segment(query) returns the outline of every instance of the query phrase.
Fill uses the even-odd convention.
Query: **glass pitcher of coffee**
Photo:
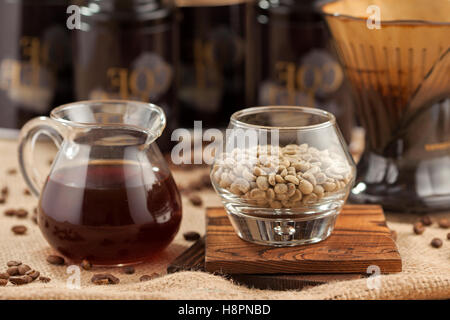
[[[137,263],[152,258],[172,241],[178,231],[181,220],[181,200],[175,182],[155,141],[161,135],[166,123],[165,115],[160,107],[142,102],[108,100],[104,101],[84,101],[61,106],[53,110],[49,117],[41,117],[31,120],[22,128],[19,144],[19,159],[21,171],[31,191],[40,198],[38,208],[38,225],[50,245],[68,258],[76,262],[85,259],[96,265],[119,265]],[[48,177],[43,181],[32,162],[37,137],[43,134],[50,137],[59,149]]]

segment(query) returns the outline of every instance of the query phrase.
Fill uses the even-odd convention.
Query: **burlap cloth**
[[[68,275],[66,266],[53,266],[46,263],[46,256],[53,252],[30,217],[24,220],[13,217],[5,217],[2,212],[7,208],[18,208],[22,207],[31,211],[37,204],[36,198],[22,194],[25,185],[20,174],[9,175],[5,172],[10,168],[17,168],[15,141],[1,140],[0,145],[0,186],[9,185],[10,195],[6,204],[0,205],[0,272],[6,271],[6,262],[14,259],[22,261],[52,279],[49,283],[36,282],[22,286],[15,286],[11,284],[0,288],[0,299],[439,299],[450,298],[450,241],[445,239],[449,230],[440,229],[436,226],[429,227],[422,236],[413,234],[411,224],[418,216],[403,214],[388,214],[388,226],[399,233],[397,243],[403,262],[403,273],[379,276],[378,286],[369,285],[366,279],[330,283],[297,291],[276,291],[252,289],[237,285],[219,276],[201,272],[183,272],[167,275],[165,270],[168,264],[191,244],[183,239],[183,232],[193,230],[203,234],[205,227],[204,207],[220,205],[220,201],[212,190],[199,192],[204,201],[203,207],[195,207],[183,196],[183,219],[180,231],[175,240],[155,262],[136,266],[136,273],[132,275],[124,275],[118,267],[107,270],[120,278],[120,284],[99,286],[90,283],[91,275],[105,270],[97,269],[89,271],[81,270],[81,287],[77,289],[68,289],[67,284]],[[178,183],[182,185],[191,179],[199,176],[199,171],[175,171],[174,175]],[[28,228],[27,234],[22,236],[13,235],[10,228],[16,224],[25,224]],[[147,282],[139,282],[139,276],[158,272],[163,276]],[[439,249],[432,248],[429,243],[433,237],[440,237],[445,244]],[[46,162],[50,156],[43,152],[41,161]],[[433,217],[446,216],[450,218],[450,214],[442,213]]]

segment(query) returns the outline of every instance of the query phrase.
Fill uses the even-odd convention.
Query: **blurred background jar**
[[[247,44],[246,23],[249,1],[241,0],[175,0],[181,15],[180,42],[180,86],[179,99],[182,116],[182,127],[193,127],[195,120],[201,120],[203,127],[225,127],[231,114],[251,102],[246,101],[245,91],[246,71],[246,54]]]
[[[69,102],[73,99],[72,90],[71,46],[69,30],[66,26],[67,15],[66,11],[70,0],[0,0],[0,128],[20,128],[27,120],[40,115],[48,114],[49,110],[58,105]]]
[[[354,117],[350,90],[341,67],[337,59],[326,24],[314,7],[315,0],[257,0],[252,9],[253,22],[252,35],[253,43],[249,59],[254,63],[252,75],[254,79],[248,82],[247,92],[254,95],[257,105],[297,105],[322,108],[335,115],[346,140],[350,142],[352,128],[354,124]]]
[[[173,5],[166,1],[158,0],[87,0],[81,8],[81,30],[77,30],[74,37],[75,88],[77,100],[96,99],[114,99],[135,100],[153,103],[159,106],[164,110],[167,120],[167,127],[162,137],[158,140],[158,144],[163,151],[169,150],[171,145],[170,139],[171,133],[178,125],[177,103],[176,96],[177,92],[178,28],[176,16]]]

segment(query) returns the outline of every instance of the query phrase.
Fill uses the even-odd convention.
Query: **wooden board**
[[[367,274],[367,268],[372,265],[379,266],[381,273],[393,273],[402,271],[402,262],[394,240],[390,237],[390,231],[387,226],[382,208],[376,205],[346,205],[337,219],[334,231],[329,238],[319,243],[302,246],[290,247],[276,247],[254,244],[240,239],[235,233],[223,208],[207,208],[207,226],[205,264],[205,270],[209,272],[218,272],[228,274],[315,274],[319,273],[330,274],[350,273]]]
[[[279,274],[272,274],[268,275],[260,274],[233,274],[231,275],[222,275],[228,278],[239,284],[260,289],[285,290],[296,290],[311,286],[320,285],[332,281],[339,281],[359,279],[364,276],[357,274],[293,274],[289,275]],[[168,273],[191,270],[200,271],[205,271],[204,265],[205,259],[205,239],[201,238],[174,260],[167,268]]]

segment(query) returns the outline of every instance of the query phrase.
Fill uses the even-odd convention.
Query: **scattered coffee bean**
[[[91,282],[95,284],[100,284],[98,285],[107,284],[117,284],[121,281],[116,277],[111,274],[107,273],[105,274],[96,274],[91,278]]]
[[[64,265],[65,263],[65,261],[63,257],[56,255],[49,255],[46,260],[47,260],[47,262],[53,265]]]
[[[29,189],[25,188],[23,191],[23,194],[27,196],[30,196],[31,195],[31,191]]]
[[[447,239],[450,240],[450,233],[447,234]]]
[[[35,280],[40,276],[40,272],[35,270],[30,270],[25,274],[29,276],[33,279],[34,280]]]
[[[13,260],[9,261],[8,260],[7,265],[8,267],[19,266],[23,263],[22,262]]]
[[[16,285],[22,285],[27,284],[32,282],[33,280],[30,276],[26,275],[22,275],[24,276],[20,276],[10,277],[9,280],[10,282]]]
[[[50,282],[52,280],[49,278],[44,276],[40,276],[39,279],[39,281],[46,283]]]
[[[199,239],[200,238],[200,234],[194,231],[188,231],[190,232],[185,232],[183,235],[184,239],[188,241],[195,241]]]
[[[196,195],[191,195],[189,198],[190,202],[195,206],[201,206],[203,203],[202,198],[200,196]]]
[[[32,269],[28,266],[29,265],[23,264],[19,266],[18,267],[18,271],[20,275],[24,275],[29,271]]]
[[[419,235],[424,233],[425,229],[425,228],[421,222],[416,222],[413,227],[413,230],[415,234]]]
[[[6,202],[6,197],[2,196],[0,196],[0,204],[5,204]]]
[[[14,209],[8,209],[4,211],[4,215],[7,216],[15,216],[15,214],[16,210]]]
[[[26,218],[28,215],[28,211],[24,209],[19,209],[15,211],[15,216],[19,218]]]
[[[138,279],[142,282],[149,281],[153,279],[158,277],[159,275],[158,273],[154,273],[151,275],[143,275]]]
[[[99,279],[91,280],[94,284],[99,285],[106,285],[110,283],[108,278],[103,278]]]
[[[13,233],[17,235],[21,235],[25,234],[27,230],[26,226],[22,225],[16,225],[11,228],[11,229]]]
[[[4,279],[0,279],[0,286],[6,286],[8,282],[8,280]]]
[[[13,168],[7,170],[7,174],[12,175],[18,174],[17,173],[17,169]]]
[[[439,248],[442,247],[443,243],[441,239],[439,238],[434,238],[433,240],[432,238],[431,245],[431,246],[435,248]]]
[[[442,228],[446,229],[450,228],[450,220],[445,218],[443,218],[438,221],[438,224],[441,229]]]
[[[127,266],[123,267],[123,272],[126,274],[134,274],[135,272],[135,268],[132,266]]]
[[[2,273],[0,273],[0,279],[9,279],[10,275],[6,272]]]
[[[85,270],[89,270],[92,269],[92,265],[89,261],[85,259],[85,261],[84,259],[81,263],[81,267]]]
[[[14,267],[9,267],[6,272],[11,276],[14,276],[19,274],[18,267],[16,266],[12,266]]]
[[[430,226],[432,224],[432,220],[431,220],[430,216],[426,215],[422,217],[421,216],[420,222],[425,226]]]
[[[9,193],[9,188],[6,186],[2,188],[1,191],[1,195],[3,196],[7,196]]]

